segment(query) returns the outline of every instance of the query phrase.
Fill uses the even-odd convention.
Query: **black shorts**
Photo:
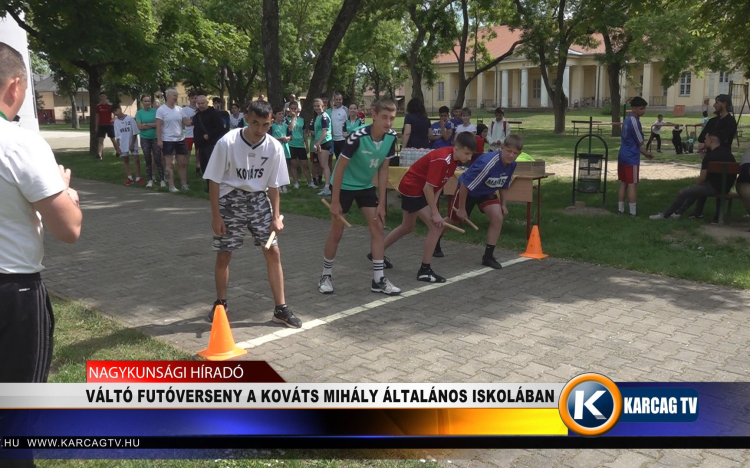
[[[428,206],[428,203],[424,195],[416,196],[412,196],[402,195],[402,200],[401,204],[402,210],[406,211],[409,213],[415,213]]]
[[[116,137],[115,136],[114,129],[113,125],[99,125],[97,135],[98,133],[98,138],[103,138],[106,136],[112,138]]]
[[[289,147],[290,151],[291,159],[294,159],[306,161],[307,159],[307,152],[305,148]]]
[[[54,318],[51,303],[45,287],[39,274],[0,274],[0,352],[4,358],[0,360],[0,382],[37,383],[46,382],[52,357],[54,324]]]
[[[333,146],[332,141],[328,141],[328,142],[320,144],[321,150],[328,151],[330,152]]]
[[[336,157],[340,156],[341,153],[346,143],[346,140],[342,140],[340,141],[333,141],[333,152],[336,156]]]
[[[163,152],[162,152],[164,156],[181,155],[188,155],[188,149],[186,144],[184,140],[172,142],[167,141],[163,141]]]
[[[340,194],[340,203],[344,214],[348,213],[354,201],[356,201],[359,209],[370,207],[377,207],[379,202],[375,187],[370,187],[372,188],[361,190],[349,190],[341,189]]]

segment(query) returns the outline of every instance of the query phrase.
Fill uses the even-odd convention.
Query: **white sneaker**
[[[387,295],[397,295],[401,293],[401,290],[393,285],[386,277],[382,277],[379,283],[374,281],[376,280],[372,279],[371,291],[376,292],[383,293]]]
[[[184,191],[189,191],[190,189],[189,185],[185,184],[181,186],[181,190]]]
[[[680,219],[681,216],[682,215],[674,213],[676,214],[672,214],[669,218],[670,219]]]
[[[657,213],[657,214],[649,216],[650,219],[655,220],[666,219],[663,214],[664,213]]]
[[[319,281],[319,292],[323,294],[329,294],[333,293],[333,283],[331,275],[322,275]]]
[[[319,194],[316,195],[321,196],[326,196],[331,195],[331,192],[328,187],[325,187],[324,189],[317,193]]]
[[[161,181],[160,182],[160,187],[163,188],[167,187],[167,185],[165,181],[163,180]]]
[[[299,189],[300,187],[298,182],[296,182],[295,184],[294,182],[293,188],[295,189]]]
[[[315,184],[314,182],[308,182],[308,187],[311,188],[316,189],[318,188]]]
[[[151,180],[149,180],[146,185],[146,188],[152,188],[153,186],[153,181]]]
[[[280,192],[285,194],[286,192],[287,194],[288,190],[286,186],[282,186],[280,190]]]
[[[174,186],[170,186],[169,188],[169,192],[174,193],[179,192],[179,190]]]

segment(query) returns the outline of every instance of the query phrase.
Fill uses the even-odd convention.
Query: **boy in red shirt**
[[[456,136],[453,147],[439,148],[428,153],[411,166],[399,184],[398,190],[402,196],[403,219],[401,224],[389,233],[385,239],[384,246],[386,250],[402,237],[413,231],[418,217],[428,226],[429,231],[424,246],[422,264],[417,276],[417,280],[434,283],[443,283],[447,280],[432,271],[430,262],[439,238],[443,232],[444,222],[437,205],[441,190],[454,174],[457,164],[466,162],[470,160],[476,148],[476,139],[473,133],[465,132]]]

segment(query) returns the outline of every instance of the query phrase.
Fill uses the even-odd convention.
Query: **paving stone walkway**
[[[288,303],[303,321],[310,322],[369,304],[365,309],[314,328],[250,347],[247,359],[266,359],[288,382],[564,382],[582,372],[600,372],[617,381],[747,381],[750,374],[749,292],[556,259],[518,263],[496,272],[480,266],[482,247],[445,242],[446,258],[434,260],[435,271],[450,278],[465,278],[393,301],[373,302],[387,297],[369,292],[371,265],[365,257],[370,242],[366,228],[356,227],[347,230],[334,266],[336,294],[324,296],[316,291],[328,221],[286,214],[286,229],[280,239]],[[208,201],[78,179],[71,184],[80,192],[84,214],[84,231],[77,245],[65,245],[47,236],[44,279],[51,290],[87,303],[129,326],[194,353],[206,346],[211,326],[204,319],[215,297],[209,205]],[[443,456],[462,466],[736,466],[750,463],[748,451],[573,450],[454,451]],[[236,341],[251,344],[284,328],[270,321],[273,305],[261,250],[248,244],[234,256],[230,269],[229,309]],[[426,286],[415,279],[424,239],[410,236],[397,243],[388,254],[397,266],[386,275],[406,292]],[[498,252],[500,261],[517,259],[517,252]]]

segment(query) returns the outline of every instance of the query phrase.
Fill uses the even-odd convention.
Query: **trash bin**
[[[598,154],[578,154],[578,179],[576,187],[578,192],[583,193],[596,193],[600,192],[602,184],[602,175],[604,155]]]
[[[675,105],[673,111],[673,117],[683,117],[685,114],[685,109],[686,109],[685,105]]]

